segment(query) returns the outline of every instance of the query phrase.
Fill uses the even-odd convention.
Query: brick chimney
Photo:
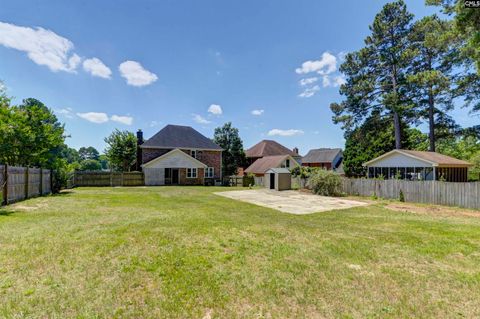
[[[144,143],[143,134],[142,130],[140,129],[139,128],[136,134],[137,138],[137,145],[142,145]]]
[[[142,149],[139,147],[144,143],[143,134],[143,133],[141,129],[138,129],[137,134],[136,132],[137,140],[137,150],[136,165],[136,169],[137,171],[141,171],[143,169],[141,168],[142,162]]]
[[[296,153],[294,154],[299,155],[299,149],[296,147],[294,147],[292,151],[294,152],[292,153]]]

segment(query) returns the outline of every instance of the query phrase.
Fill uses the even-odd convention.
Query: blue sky
[[[343,53],[361,48],[370,23],[386,1],[200,1],[46,1],[1,0],[0,19],[0,76],[16,104],[26,97],[35,97],[54,109],[70,136],[66,143],[73,147],[93,146],[102,151],[104,147],[103,139],[115,128],[133,131],[142,128],[147,139],[166,124],[190,125],[211,138],[214,128],[230,120],[239,129],[246,149],[264,138],[274,139],[290,148],[297,146],[303,155],[311,148],[344,146],[343,133],[339,126],[332,124],[329,103],[340,100],[337,87],[343,79],[337,70]],[[424,6],[423,0],[405,1],[417,18],[434,12],[434,8]],[[465,110],[455,110],[454,117],[464,126],[476,124],[478,118],[471,118]]]

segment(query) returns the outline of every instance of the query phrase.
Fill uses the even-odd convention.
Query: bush
[[[338,174],[334,172],[329,170],[320,169],[314,171],[311,175],[309,181],[309,186],[315,194],[326,196],[337,196],[341,195],[341,178]]]
[[[254,176],[255,175],[250,173],[248,174],[243,176],[243,187],[250,187],[255,185]]]
[[[404,194],[402,190],[400,190],[399,197],[399,201],[401,202],[405,202]]]

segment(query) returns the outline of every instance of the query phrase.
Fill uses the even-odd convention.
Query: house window
[[[290,166],[290,160],[288,159],[286,159],[286,164],[285,165],[288,169]]]
[[[214,167],[209,167],[205,169],[205,178],[213,178],[214,176]]]
[[[197,150],[191,150],[190,152],[192,157],[197,158]]]
[[[187,178],[197,178],[197,168],[187,168]]]

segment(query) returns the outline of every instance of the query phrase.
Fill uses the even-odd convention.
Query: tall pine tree
[[[435,132],[438,125],[438,129],[450,123],[444,122],[449,119],[446,113],[453,108],[453,86],[455,81],[453,72],[455,57],[455,37],[451,30],[451,23],[440,19],[437,15],[424,17],[420,20],[415,22],[410,33],[410,53],[413,58],[407,79],[409,84],[408,91],[418,110],[420,116],[428,119],[429,133],[429,150],[434,152],[436,139]]]
[[[348,132],[362,124],[369,115],[374,112],[393,121],[395,142],[395,148],[400,149],[402,145],[402,121],[407,124],[415,117],[411,111],[412,106],[406,94],[406,74],[411,58],[408,54],[409,40],[408,35],[410,31],[413,15],[408,12],[404,2],[400,0],[385,5],[381,11],[376,16],[370,28],[372,34],[365,39],[365,47],[358,51],[346,55],[346,61],[341,65],[340,70],[346,77],[346,83],[341,86],[340,92],[346,99],[340,103],[332,103],[331,108],[334,113],[334,123],[343,123],[343,127]]]

